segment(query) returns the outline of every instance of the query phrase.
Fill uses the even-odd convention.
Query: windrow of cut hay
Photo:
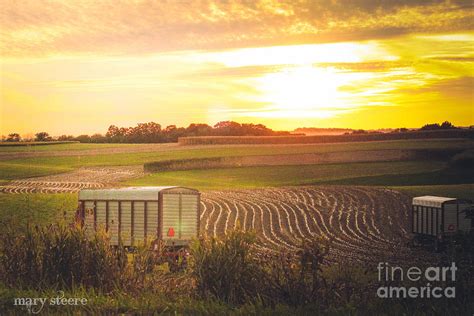
[[[295,144],[318,143],[352,142],[375,141],[397,140],[418,139],[449,138],[474,138],[474,129],[457,129],[455,130],[429,131],[422,131],[398,133],[372,133],[366,134],[344,135],[307,136],[209,136],[181,137],[177,140],[179,145],[209,145],[238,144]]]
[[[186,159],[168,160],[144,163],[144,172],[154,172],[175,171],[201,169],[232,168],[241,167],[268,166],[299,165],[306,165],[332,163],[342,163],[390,161],[438,160],[447,160],[451,157],[462,152],[462,149],[420,149],[412,150],[387,149],[385,150],[373,150],[345,151],[321,153],[288,154],[268,155],[260,155],[217,157]]]

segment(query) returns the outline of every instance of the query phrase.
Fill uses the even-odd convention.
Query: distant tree
[[[432,130],[449,129],[454,129],[456,128],[453,124],[448,121],[446,121],[441,124],[441,125],[437,123],[429,124],[424,125],[420,130]]]
[[[13,133],[9,134],[6,140],[8,142],[19,142],[21,140],[21,136],[17,133]]]
[[[168,125],[164,130],[164,132],[169,133],[170,133],[176,130],[177,129],[176,125]]]
[[[81,143],[90,143],[91,141],[91,137],[88,135],[80,135],[76,137],[75,140],[79,141]]]
[[[435,123],[431,124],[426,124],[419,129],[421,130],[436,130],[440,129],[440,125],[438,123]]]
[[[268,136],[274,134],[275,132],[265,126],[266,125],[260,124],[242,124],[241,126],[243,133],[243,135],[250,136]]]
[[[129,132],[129,128],[120,128],[114,125],[110,125],[112,126],[109,126],[108,130],[105,136],[108,140],[108,141],[116,143],[121,143],[126,142],[126,138]]]
[[[51,141],[52,139],[47,132],[40,132],[35,134],[35,141],[40,141],[38,142],[45,141]]]
[[[213,134],[213,128],[210,126],[206,124],[196,124],[194,123],[189,125],[186,129],[186,136],[209,136]]]
[[[241,136],[244,134],[242,128],[241,124],[231,121],[221,121],[214,125],[215,134],[221,136]]]
[[[110,125],[106,134],[106,137],[111,138],[118,136],[119,136],[119,130],[120,130],[117,126],[113,125]]]
[[[58,141],[70,141],[74,140],[74,136],[70,135],[62,135],[58,137]]]
[[[161,125],[154,122],[150,122],[148,123],[140,123],[135,127],[129,129],[127,136],[127,141],[139,143],[148,143],[161,142],[162,140],[161,129]]]
[[[177,142],[178,138],[183,136],[187,136],[188,135],[187,130],[186,128],[180,127],[179,128],[174,125],[169,125],[163,130],[162,131],[162,138],[164,142]]]
[[[245,135],[254,136],[265,136],[290,135],[290,132],[276,132],[262,124],[242,124],[231,121],[223,121],[218,123],[213,127],[206,124],[198,123],[190,124],[187,128],[179,127],[175,125],[169,125],[163,129],[160,124],[153,122],[143,123],[139,123],[134,127],[119,127],[115,125],[110,125],[105,135],[96,134],[91,136],[85,135],[81,135],[75,138],[77,140],[81,142],[101,142],[124,143],[153,143],[176,142],[179,137],[190,136],[241,136]]]
[[[352,133],[353,134],[365,134],[369,133],[365,130],[361,129],[357,130],[353,130]]]
[[[393,133],[404,133],[410,131],[406,128],[397,128],[395,129],[394,129],[390,132]]]
[[[440,127],[442,129],[453,129],[457,128],[451,123],[452,122],[446,121],[442,123]]]
[[[107,142],[107,138],[101,134],[97,133],[90,136],[90,142],[93,143],[103,143]]]

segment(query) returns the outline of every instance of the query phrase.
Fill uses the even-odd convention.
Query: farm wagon
[[[421,243],[431,243],[435,245],[436,249],[448,238],[459,232],[470,232],[474,227],[474,220],[472,217],[472,201],[446,197],[430,196],[421,196],[413,198],[412,205],[412,233],[415,234],[415,241]]]
[[[166,246],[179,247],[188,245],[191,239],[198,236],[199,232],[200,212],[200,194],[197,190],[178,186],[169,186],[165,187],[137,187],[110,189],[89,189],[79,191],[78,219],[86,232],[93,232],[100,228],[104,229],[109,233],[111,245],[119,245],[119,238],[124,246],[135,246],[140,242],[146,239],[151,239],[155,241],[162,241]]]

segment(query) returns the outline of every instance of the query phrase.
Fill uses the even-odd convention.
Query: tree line
[[[175,125],[169,125],[164,128],[159,124],[154,122],[140,123],[133,127],[119,127],[115,125],[110,125],[105,135],[101,134],[71,136],[73,135],[62,135],[58,137],[52,137],[46,132],[42,132],[36,133],[34,139],[24,139],[17,133],[11,133],[7,137],[3,137],[2,141],[10,142],[29,141],[78,141],[82,143],[158,143],[177,142],[179,137],[202,136],[277,136],[290,135],[290,133],[285,131],[274,131],[262,124],[245,123],[241,124],[233,121],[222,121],[212,126],[205,124],[191,124],[187,127],[178,127]]]
[[[134,127],[119,127],[115,125],[110,125],[105,135],[97,133],[92,135],[83,134],[78,136],[66,135],[62,135],[58,137],[52,137],[46,132],[42,132],[36,133],[34,138],[22,138],[19,133],[12,133],[7,136],[2,136],[1,141],[11,142],[28,141],[35,141],[39,142],[52,141],[78,141],[82,143],[158,143],[177,142],[179,137],[204,136],[278,136],[293,135],[289,132],[285,131],[274,131],[262,124],[245,123],[241,124],[233,121],[222,121],[212,126],[205,124],[194,123],[185,128],[174,125],[169,125],[164,128],[159,124],[154,122],[143,123],[139,123]],[[436,123],[431,124],[427,124],[418,129],[399,128],[391,130],[391,133],[401,133],[418,130],[422,131],[459,129],[451,123],[446,121],[440,124]],[[344,135],[359,134],[382,133],[382,131],[370,131],[359,129],[344,133]]]
[[[447,121],[444,121],[444,122],[440,124],[438,123],[426,124],[421,127],[422,128],[417,129],[413,129],[405,128],[406,127],[392,129],[391,128],[390,133],[404,133],[412,131],[420,131],[443,130],[447,130],[458,129],[459,127],[454,126],[451,122]],[[384,133],[384,132],[380,130],[376,130],[370,131],[362,129],[359,129],[344,133],[344,135],[357,134],[365,134]]]

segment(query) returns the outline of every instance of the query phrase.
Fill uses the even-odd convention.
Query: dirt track
[[[0,192],[5,193],[47,193],[76,192],[81,189],[90,188],[98,188],[116,185],[119,182],[124,180],[143,176],[143,166],[119,166],[117,167],[96,167],[80,168],[74,171],[55,175],[18,180],[13,181],[6,185],[0,187]]]

